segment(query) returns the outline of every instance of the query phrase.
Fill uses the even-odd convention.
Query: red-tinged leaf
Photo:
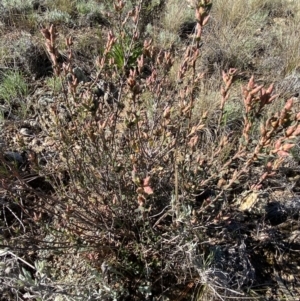
[[[197,131],[198,131],[204,128],[206,126],[203,124],[201,124],[197,126]]]
[[[274,83],[272,83],[268,88],[266,91],[267,94],[271,94],[274,88]]]
[[[267,104],[269,104],[275,99],[279,96],[279,94],[275,94],[277,95],[273,95],[272,98],[271,96],[267,102]]]
[[[252,98],[250,94],[247,94],[247,97],[244,98],[244,102],[245,106],[251,108],[250,106]]]
[[[287,143],[288,144],[284,144],[282,147],[283,152],[284,151],[288,151],[295,146],[295,144],[291,144]]]
[[[143,180],[143,186],[148,186],[150,182],[150,177],[149,176],[147,177]]]
[[[269,161],[266,166],[266,169],[269,171],[271,171],[273,166],[272,167],[272,162]]]
[[[299,135],[300,135],[300,125],[298,125],[296,129],[293,133],[293,137],[294,135],[295,137]]]
[[[144,186],[146,187],[142,187],[144,188],[144,192],[149,195],[154,193],[153,192],[153,191],[151,187],[149,186]]]
[[[163,114],[163,117],[168,119],[169,118],[170,118],[171,107],[169,105],[165,110]]]
[[[289,156],[289,153],[282,150],[279,150],[277,153],[279,157],[285,157]]]
[[[227,82],[228,78],[228,77],[225,71],[222,71],[222,78],[225,84]]]
[[[262,138],[264,135],[265,137],[266,131],[266,130],[263,124],[260,125],[260,130]]]
[[[248,83],[247,88],[249,90],[253,89],[254,85],[254,76],[252,75]]]
[[[293,100],[291,97],[288,101],[287,99],[286,105],[285,103],[284,109],[288,111],[291,110],[292,106],[293,108]]]
[[[275,150],[279,150],[279,149],[281,145],[281,141],[282,140],[278,139],[275,144],[275,146],[274,144]]]
[[[193,136],[195,137],[192,137],[188,143],[189,146],[192,147],[193,147],[197,144],[198,140],[198,136]]]
[[[255,184],[251,185],[250,189],[254,191],[257,191],[261,189],[262,185],[263,184]]]
[[[197,127],[195,126],[193,126],[190,133],[187,137],[189,137],[193,135],[194,135],[195,131],[196,133]]]
[[[235,68],[230,68],[228,73],[230,76],[234,76],[237,72],[238,70]]]
[[[149,194],[147,195],[152,194],[153,194],[153,191],[149,184],[150,184],[150,178],[149,176],[147,177],[143,180],[143,187],[144,193]]]
[[[297,127],[297,124],[289,127],[288,127],[286,131],[285,132],[286,137],[289,137],[293,134]]]
[[[258,92],[263,88],[263,85],[260,85],[252,89],[252,92],[251,90],[250,95],[254,95]]]
[[[202,26],[205,26],[207,23],[210,17],[209,15],[205,17],[202,23]]]
[[[206,119],[208,115],[208,110],[204,112],[201,117],[202,119]]]
[[[268,176],[269,174],[270,173],[266,172],[261,176],[261,180],[265,180]]]

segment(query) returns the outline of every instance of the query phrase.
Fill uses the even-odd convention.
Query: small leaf
[[[289,156],[289,153],[281,150],[277,152],[278,156],[281,157],[285,157]]]
[[[20,280],[22,284],[26,281],[26,278],[21,274],[19,274],[19,280]]]
[[[193,136],[195,137],[192,137],[188,143],[188,144],[191,148],[195,146],[197,144],[198,140],[198,136]]]
[[[153,194],[153,191],[149,184],[150,182],[150,178],[149,176],[147,177],[143,180],[143,188],[145,193],[149,195],[149,194]]]
[[[292,106],[293,108],[293,99],[292,98],[288,100],[287,99],[286,105],[285,103],[284,109],[288,111],[291,110]]]
[[[154,193],[153,192],[153,191],[151,187],[150,186],[146,186],[145,188],[144,186],[144,192],[149,195]]]
[[[147,177],[143,180],[143,184],[144,186],[148,186],[150,181],[150,177],[149,176]]]
[[[139,206],[139,207],[143,207],[145,203],[145,199],[143,195],[139,194],[138,197],[138,201],[137,199]]]
[[[282,147],[283,152],[284,151],[288,151],[296,145],[294,144],[286,143],[288,144],[284,144]]]

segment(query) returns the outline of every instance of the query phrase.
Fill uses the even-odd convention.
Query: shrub
[[[44,243],[53,247],[75,249],[79,257],[88,263],[96,284],[88,284],[81,277],[79,285],[69,284],[73,280],[69,266],[67,276],[58,275],[41,277],[43,267],[34,267],[38,273],[34,282],[29,273],[23,270],[19,282],[19,290],[26,288],[33,294],[43,281],[56,289],[46,297],[64,294],[75,300],[82,298],[80,288],[86,289],[86,296],[112,300],[144,300],[153,296],[167,300],[192,298],[196,300],[206,299],[244,298],[254,280],[253,264],[246,251],[244,244],[240,243],[239,252],[229,254],[231,261],[238,266],[238,274],[221,268],[225,258],[218,241],[213,242],[214,236],[210,231],[218,231],[230,217],[231,211],[237,210],[236,197],[244,191],[256,193],[265,186],[266,181],[277,175],[284,158],[288,157],[300,132],[300,114],[294,107],[293,99],[288,99],[278,111],[271,114],[268,109],[277,99],[273,83],[267,86],[257,83],[253,75],[246,83],[239,80],[242,74],[235,68],[224,70],[216,93],[208,91],[198,64],[200,58],[202,33],[209,20],[212,3],[208,0],[199,1],[194,9],[196,21],[195,32],[185,51],[181,51],[180,59],[175,59],[176,51],[156,48],[150,39],[140,42],[138,28],[142,0],[134,9],[126,11],[124,2],[119,0],[114,3],[116,27],[108,32],[105,48],[96,61],[96,73],[90,82],[81,82],[75,71],[73,41],[71,37],[66,39],[67,56],[64,62],[60,61],[57,45],[58,32],[54,25],[42,29],[46,48],[53,66],[53,81],[48,80],[48,87],[53,86],[53,97],[46,114],[36,105],[42,129],[49,138],[46,151],[52,153],[41,161],[41,153],[29,152],[26,169],[30,176],[37,174],[39,187],[46,182],[51,185],[48,190],[42,191],[29,184],[17,168],[1,155],[0,160],[3,168],[12,172],[9,178],[1,177],[2,185],[7,193],[16,196],[25,191],[36,197],[34,222],[44,224]],[[62,279],[67,281],[63,293],[55,282]],[[231,91],[237,96],[237,86],[242,88],[238,100],[231,98]],[[40,296],[45,293],[45,286],[40,286]],[[238,256],[238,264],[232,254]],[[54,89],[57,82],[60,89]]]

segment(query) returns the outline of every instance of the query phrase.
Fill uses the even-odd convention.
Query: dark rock
[[[189,35],[194,34],[196,28],[197,22],[193,21],[187,21],[189,22],[184,22],[180,27],[179,31],[178,35],[179,33],[180,38],[185,39],[187,39]]]
[[[267,212],[266,216],[266,220],[267,220],[274,226],[284,223],[289,218],[297,219],[299,217],[300,203],[300,199],[292,198],[294,199],[286,200],[285,202],[281,202],[275,201],[268,204],[267,207],[266,212]]]
[[[21,154],[17,152],[7,151],[9,152],[5,152],[4,157],[5,160],[10,163],[14,163],[16,164],[18,168],[22,166],[25,162],[25,158],[24,158],[23,154]]]
[[[79,82],[83,82],[85,83],[89,81],[88,77],[84,74],[83,70],[79,67],[75,67],[73,70],[73,74],[74,74],[78,81],[79,84]]]
[[[79,21],[79,25],[84,26],[88,25],[88,26],[92,27],[95,25],[101,25],[105,27],[109,27],[110,25],[110,23],[101,13],[97,12],[91,12],[86,15],[81,17]]]

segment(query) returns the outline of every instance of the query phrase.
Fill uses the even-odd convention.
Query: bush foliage
[[[171,35],[167,43],[160,44],[159,25],[170,24],[171,3],[177,14],[181,13],[177,1],[117,1],[100,4],[112,10],[99,21],[107,36],[98,50],[93,65],[84,61],[89,55],[76,48],[81,43],[67,33],[75,29],[65,28],[67,34],[59,32],[62,19],[42,26],[40,32],[54,74],[45,80],[42,90],[32,89],[23,82],[21,73],[6,73],[0,83],[0,100],[2,105],[18,103],[21,96],[28,98],[26,114],[35,116],[35,122],[26,120],[24,114],[11,122],[8,115],[3,116],[2,135],[0,159],[1,201],[3,208],[1,215],[1,291],[9,301],[18,296],[32,300],[218,300],[259,298],[263,295],[270,300],[268,288],[261,294],[257,286],[265,276],[255,258],[263,257],[266,271],[272,267],[270,256],[263,253],[264,246],[257,233],[264,230],[255,229],[251,219],[256,218],[259,224],[269,223],[267,227],[278,225],[261,207],[265,203],[258,198],[280,182],[281,172],[286,163],[292,161],[300,133],[300,113],[294,96],[283,99],[272,82],[263,83],[256,75],[249,74],[250,54],[259,51],[251,41],[236,41],[245,28],[267,19],[268,9],[284,14],[284,6],[268,7],[267,2],[250,1],[246,18],[237,2],[231,10],[227,3],[228,14],[219,12],[222,1],[201,0],[192,2],[186,17],[179,15],[185,27],[177,23],[172,28],[161,28],[164,35]],[[216,48],[209,54],[209,43],[221,30],[222,24],[232,27],[230,44],[240,46],[227,50],[224,35],[219,40],[219,59]],[[92,13],[82,1],[66,3],[58,8],[60,15],[68,14],[66,26],[70,26],[73,9]],[[165,6],[164,14],[143,31],[146,19]],[[15,87],[10,85],[14,75],[19,80]],[[258,5],[262,8],[259,15],[252,16]],[[292,67],[290,59],[283,72]],[[207,69],[202,66],[213,58]],[[84,48],[94,47],[92,40]],[[179,35],[183,27],[187,35]],[[99,1],[90,1],[93,8]],[[191,9],[195,15],[191,21]]]

